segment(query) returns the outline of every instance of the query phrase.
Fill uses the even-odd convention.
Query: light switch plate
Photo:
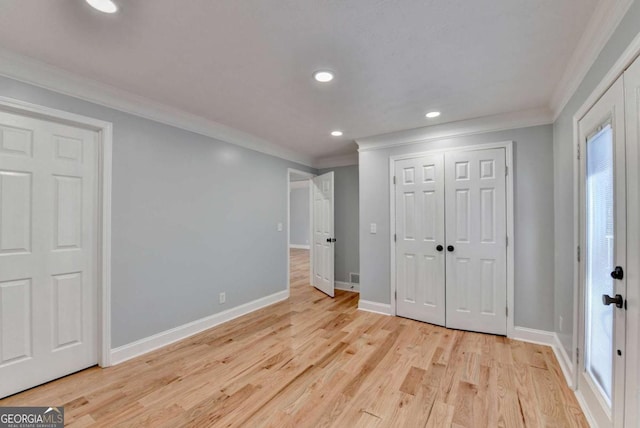
[[[377,224],[375,223],[371,223],[370,226],[370,233],[372,234],[376,234],[377,232]]]

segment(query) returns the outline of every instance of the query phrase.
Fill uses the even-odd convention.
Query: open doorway
[[[311,286],[312,260],[311,256],[312,248],[312,182],[313,174],[288,168],[288,197],[287,201],[288,223],[288,232],[287,236],[288,248],[288,288]]]

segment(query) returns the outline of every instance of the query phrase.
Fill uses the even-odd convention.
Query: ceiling
[[[356,151],[353,139],[428,125],[547,106],[598,0],[206,0],[116,0],[121,10],[112,16],[96,12],[80,0],[5,0],[0,3],[0,47],[254,135],[275,144],[315,158],[338,156]],[[312,72],[324,68],[334,70],[337,78],[330,84],[320,84],[312,80]],[[430,110],[442,110],[440,118],[428,121],[423,115]],[[334,128],[345,131],[341,138],[328,135]]]

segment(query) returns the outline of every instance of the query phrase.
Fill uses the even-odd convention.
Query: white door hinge
[[[580,246],[577,246],[577,261],[580,262],[581,260],[581,251]]]
[[[398,235],[394,234],[394,242],[398,241],[397,240],[397,236]]]
[[[508,307],[505,307],[505,316],[508,317]]]
[[[395,186],[396,182],[396,176],[394,176],[393,179],[393,183]]]
[[[509,167],[507,165],[505,168],[505,176],[508,176],[509,171]]]

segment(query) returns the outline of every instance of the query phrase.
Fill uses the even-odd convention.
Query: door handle
[[[327,237],[326,242],[331,243],[336,242],[336,238],[328,238]]]
[[[438,252],[442,252],[444,248],[442,245],[438,245],[437,244],[436,249]]]
[[[623,306],[623,298],[620,294],[616,294],[615,297],[610,297],[609,295],[603,294],[602,297],[603,304],[607,306],[613,304],[618,308],[622,308]]]
[[[447,247],[447,251],[452,252],[453,252],[455,248],[454,247],[453,245],[448,245]]]
[[[622,280],[624,276],[624,272],[622,267],[618,266],[616,266],[614,270],[610,274],[613,279]]]

